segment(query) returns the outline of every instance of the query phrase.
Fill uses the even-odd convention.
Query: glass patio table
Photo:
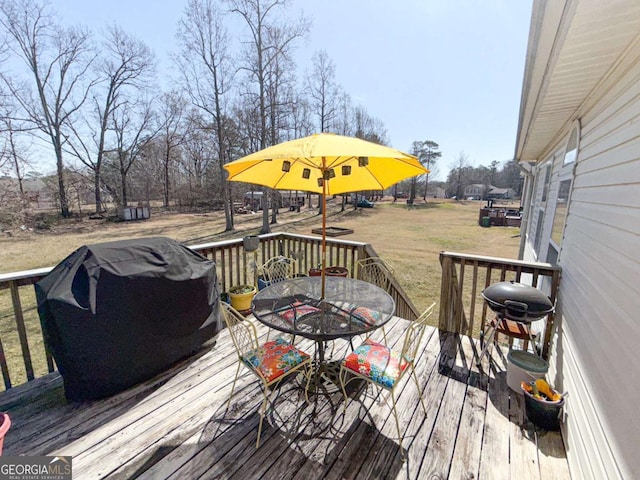
[[[351,337],[367,333],[381,327],[390,320],[395,311],[395,303],[392,297],[383,289],[365,281],[350,278],[325,276],[325,298],[321,299],[321,276],[310,276],[291,279],[272,284],[258,292],[252,301],[252,311],[256,319],[269,327],[283,332],[308,338],[316,342],[317,350],[313,381],[315,390],[322,386],[326,391],[327,379],[335,384],[335,365],[330,365],[325,359],[325,342],[339,338],[351,339]]]

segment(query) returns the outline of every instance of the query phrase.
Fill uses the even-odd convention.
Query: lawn
[[[439,200],[409,208],[405,203],[377,202],[374,208],[354,210],[350,205],[344,212],[340,211],[339,198],[329,201],[327,225],[353,229],[355,233],[339,238],[370,243],[380,256],[393,265],[395,275],[418,309],[422,310],[440,296],[440,275],[439,252],[444,250],[517,259],[519,241],[519,229],[511,227],[482,228],[478,224],[478,214],[483,202],[457,202]],[[170,237],[188,245],[200,244],[257,233],[261,224],[261,214],[236,215],[236,232],[224,232],[224,215],[218,212],[208,214],[187,214],[155,213],[147,220],[131,222],[109,222],[85,219],[65,221],[46,230],[31,231],[27,228],[2,233],[0,239],[0,273],[5,273],[55,265],[81,245],[121,239],[160,235]],[[19,366],[22,362],[8,290],[2,290],[0,294],[0,335],[10,367],[14,384],[24,381],[24,374]],[[35,300],[31,290],[23,288],[20,293],[37,374],[46,373],[44,355],[38,354],[42,349],[36,340],[40,338],[39,323],[34,306]],[[312,235],[311,229],[321,226],[321,218],[316,209],[303,209],[300,213],[282,211],[277,225],[272,225],[272,230]]]

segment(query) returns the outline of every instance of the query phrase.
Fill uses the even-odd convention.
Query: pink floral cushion
[[[240,358],[251,368],[257,371],[269,382],[277,379],[310,358],[308,354],[298,349],[281,338],[266,343],[259,348],[246,353]]]
[[[403,371],[407,368],[408,364],[407,360],[401,357],[400,353],[391,350],[387,347],[368,338],[364,343],[346,357],[343,363],[344,367],[370,379],[381,386],[390,389],[394,386]]]
[[[375,311],[365,307],[358,307],[351,311],[351,314],[361,321],[368,325],[373,326],[380,324],[382,320],[383,316],[381,312]]]
[[[296,320],[305,315],[316,312],[320,311],[320,309],[316,307],[299,302],[296,302],[279,311],[278,310],[278,314],[287,321],[291,323]]]

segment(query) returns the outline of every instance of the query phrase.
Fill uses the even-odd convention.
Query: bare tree
[[[231,64],[228,54],[228,34],[223,25],[223,14],[217,7],[217,2],[210,0],[190,0],[180,21],[178,35],[181,51],[176,61],[179,66],[186,91],[194,105],[210,116],[217,140],[218,166],[218,173],[223,184],[223,198],[226,224],[225,231],[233,230],[233,223],[228,189],[225,180],[225,172],[223,168],[225,161],[225,131],[224,127],[225,97],[230,87],[233,78]]]
[[[101,187],[101,170],[106,151],[114,145],[107,145],[107,138],[111,126],[110,121],[113,115],[127,100],[147,90],[149,82],[155,72],[156,62],[153,54],[145,43],[127,34],[119,27],[114,25],[108,28],[104,39],[101,58],[96,63],[97,81],[90,103],[91,111],[85,120],[82,130],[73,124],[73,135],[70,141],[70,151],[92,171],[96,213],[102,209]]]
[[[184,143],[187,135],[187,128],[185,124],[186,106],[186,100],[180,96],[177,92],[170,92],[164,94],[161,99],[157,117],[159,134],[157,139],[162,147],[162,158],[163,172],[162,176],[163,190],[163,205],[165,208],[169,207],[170,199],[170,180],[171,164],[178,160],[177,155],[179,147]]]
[[[295,65],[292,59],[292,43],[287,43],[289,32],[288,28],[275,26],[266,30],[267,43],[282,53],[274,57],[272,61],[266,67],[266,86],[269,136],[269,144],[274,145],[280,142],[287,128],[287,119],[291,114],[294,96],[293,92],[295,88]],[[271,209],[271,224],[276,224],[278,209],[281,202],[279,192],[271,191],[272,202]]]
[[[451,169],[448,176],[447,183],[447,192],[450,196],[454,196],[458,201],[462,196],[465,188],[472,172],[472,167],[471,167],[468,159],[468,155],[463,152],[460,152],[451,165]]]
[[[204,119],[196,112],[192,112],[189,116],[188,122],[189,126],[187,130],[183,148],[184,153],[183,158],[183,165],[188,177],[188,182],[189,190],[196,196],[203,197],[206,176],[212,161],[216,156],[215,145],[207,131],[204,127]]]
[[[353,136],[353,124],[352,120],[353,116],[353,108],[351,102],[351,98],[345,91],[341,91],[338,96],[338,103],[336,123],[336,133],[347,136]]]
[[[249,39],[245,44],[243,69],[248,73],[249,79],[257,88],[257,100],[260,126],[259,133],[261,150],[268,145],[267,114],[268,114],[267,93],[268,74],[273,63],[278,61],[282,55],[289,55],[292,42],[306,35],[309,29],[309,22],[302,17],[296,22],[284,18],[278,13],[291,2],[287,0],[228,0],[232,11],[241,16],[249,30]],[[264,188],[263,197],[263,223],[260,233],[270,233],[268,206],[269,189]],[[282,34],[269,36],[268,32],[278,28]],[[278,38],[278,44],[271,44],[268,40]]]
[[[383,122],[377,118],[373,117],[367,112],[365,108],[361,106],[356,106],[353,111],[353,120],[354,136],[375,143],[386,145],[388,142],[387,132]]]
[[[13,119],[14,115],[8,110],[0,116],[0,133],[2,136],[2,148],[0,151],[0,171],[8,171],[17,178],[20,196],[24,199],[25,193],[23,182],[26,168],[30,166],[28,159],[28,147],[21,142],[20,135],[24,130],[24,126],[15,126],[19,123]]]
[[[334,124],[339,112],[340,87],[335,83],[335,64],[329,57],[326,51],[322,50],[315,53],[312,58],[313,65],[311,73],[307,75],[307,90],[311,98],[311,106],[318,119],[319,132],[336,131]]]
[[[4,1],[0,6],[0,23],[10,37],[9,48],[24,61],[31,75],[35,94],[14,81],[7,75],[0,75],[4,83],[26,114],[26,118],[36,126],[53,146],[56,160],[59,200],[62,217],[68,217],[70,213],[65,188],[64,178],[63,145],[67,142],[64,130],[73,115],[85,101],[90,85],[83,85],[87,71],[93,60],[89,33],[82,28],[71,28],[65,29],[55,24],[46,2],[35,0]]]
[[[111,182],[107,184],[108,188],[116,197],[120,206],[126,207],[128,203],[127,176],[132,166],[140,157],[145,148],[150,144],[159,131],[152,128],[153,115],[150,101],[134,104],[125,103],[112,114],[113,129],[116,140],[114,149],[108,152],[111,161],[108,166],[112,169]]]
[[[291,139],[303,137],[312,134],[313,130],[313,124],[311,114],[311,108],[307,99],[301,93],[295,93],[294,99],[291,105],[291,109],[289,117],[289,130]]]

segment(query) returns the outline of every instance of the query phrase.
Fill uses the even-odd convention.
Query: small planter
[[[529,391],[528,385],[532,385],[535,381],[529,384],[522,382],[522,391],[525,396],[525,410],[527,417],[533,424],[542,429],[549,431],[556,431],[560,429],[560,418],[565,399],[561,396],[559,400],[552,401],[547,399],[547,397],[538,395],[537,397]],[[549,389],[553,394],[559,396],[555,390]]]
[[[325,276],[332,276],[347,277],[349,272],[347,268],[335,266],[325,267]],[[321,276],[322,272],[321,268],[313,268],[309,270],[309,276]]]
[[[244,250],[248,252],[252,252],[258,249],[260,242],[260,238],[254,235],[251,235],[243,237],[243,244]]]
[[[236,285],[238,286],[231,287],[229,291],[229,297],[231,304],[233,308],[239,311],[245,311],[251,309],[251,303],[253,298],[256,293],[256,288],[252,285]]]

